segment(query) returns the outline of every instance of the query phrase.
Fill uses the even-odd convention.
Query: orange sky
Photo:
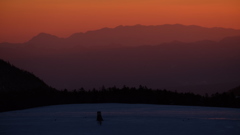
[[[76,32],[86,32],[84,31],[99,29],[105,27],[115,27],[119,25],[133,25],[137,24],[148,25],[174,24],[197,25],[208,27],[222,27],[240,29],[240,0],[0,0],[0,42],[25,42],[34,36],[41,32],[52,34],[61,37],[67,37]]]

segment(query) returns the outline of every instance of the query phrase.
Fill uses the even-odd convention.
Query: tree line
[[[200,95],[192,93],[180,93],[176,91],[170,91],[163,89],[164,90],[147,88],[146,86],[132,87],[123,86],[122,88],[112,87],[105,88],[104,85],[102,88],[96,89],[86,90],[83,88],[76,90],[70,91],[66,89],[62,90],[58,90],[49,87],[48,89],[44,88],[44,90],[41,88],[32,90],[14,91],[4,91],[0,92],[0,112],[14,110],[23,109],[42,106],[62,104],[70,104],[93,103],[118,103],[141,104],[148,104],[171,105],[176,105],[199,106],[226,107],[240,108],[240,99],[237,95],[232,92],[217,93],[210,95]]]

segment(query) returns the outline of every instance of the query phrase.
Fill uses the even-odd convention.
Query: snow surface
[[[184,106],[162,105],[132,104],[117,104],[113,103],[111,104],[79,104],[59,105],[42,107],[16,111],[4,112],[0,113],[0,134],[3,135],[240,135],[240,109],[228,108],[206,107]],[[96,120],[97,111],[101,111],[104,120],[101,126],[99,125]]]

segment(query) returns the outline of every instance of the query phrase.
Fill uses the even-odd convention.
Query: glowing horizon
[[[121,25],[134,25],[138,24],[145,25],[178,24],[189,25],[196,25],[206,27],[222,27],[227,28],[240,29],[240,0],[198,0],[194,1],[188,0],[161,0],[163,1],[154,0],[101,0],[103,1],[95,0],[90,1],[86,0],[2,0],[0,3],[0,42],[25,42],[39,33],[43,32],[55,35],[59,37],[67,37],[74,33],[83,32],[99,29],[106,27],[112,28]]]

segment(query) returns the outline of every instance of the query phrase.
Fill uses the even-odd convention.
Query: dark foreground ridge
[[[78,90],[69,91],[66,89],[61,91],[55,89],[48,86],[42,81],[38,78],[32,74],[26,71],[21,70],[4,61],[0,60],[0,76],[0,112],[23,109],[49,105],[66,104],[93,103],[120,103],[143,104],[154,104],[177,105],[202,106],[227,107],[231,107],[240,108],[240,100],[239,95],[240,87],[236,87],[228,92],[220,93],[209,95],[207,94],[203,96],[192,93],[182,93],[165,90],[147,88],[146,86],[132,87],[123,86],[122,88],[112,87],[107,88],[103,87],[98,89],[86,90],[82,88]]]

